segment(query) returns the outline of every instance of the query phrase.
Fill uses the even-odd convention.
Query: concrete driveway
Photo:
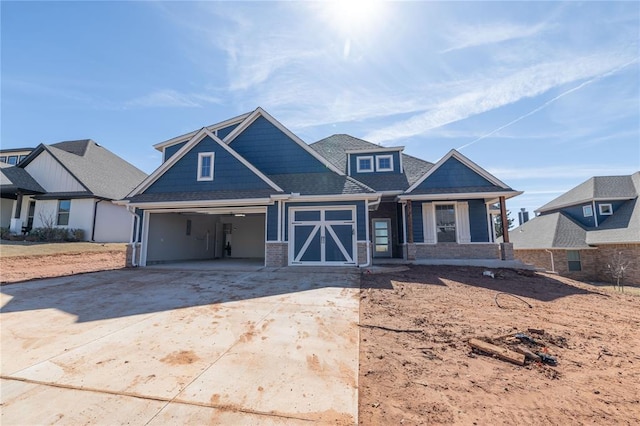
[[[136,269],[104,272],[9,285],[1,287],[1,424],[244,424],[355,424],[357,420],[358,334],[358,276],[351,270],[313,271],[307,269],[280,271],[205,271]]]

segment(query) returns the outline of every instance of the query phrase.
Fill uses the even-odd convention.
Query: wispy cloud
[[[162,89],[150,93],[130,100],[125,102],[125,107],[130,108],[134,108],[138,107],[147,108],[178,107],[202,107],[207,104],[216,104],[220,103],[220,99],[216,97],[205,94],[195,93],[183,93],[170,89]]]
[[[477,83],[473,83],[461,94],[441,101],[432,108],[425,112],[368,134],[365,138],[373,142],[382,142],[419,135],[436,128],[528,98],[540,95],[558,86],[607,73],[629,62],[630,56],[602,53],[597,55],[568,58],[562,61],[549,62],[521,69],[512,70],[508,73],[494,77],[479,79]]]
[[[476,25],[451,25],[458,30],[445,36],[451,46],[439,53],[447,53],[452,51],[492,44],[534,36],[546,28],[545,24],[539,24],[531,26],[526,26],[509,23],[493,23],[490,25],[484,25],[480,26]]]

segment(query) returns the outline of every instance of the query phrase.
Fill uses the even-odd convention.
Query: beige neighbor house
[[[27,234],[34,228],[51,227],[81,230],[82,240],[101,242],[126,242],[130,240],[133,217],[127,209],[111,202],[122,198],[140,183],[147,175],[129,163],[92,140],[67,141],[49,145],[41,144],[30,152],[15,165],[0,163],[1,225],[13,234]]]
[[[607,266],[615,264],[615,256],[619,256],[629,264],[624,275],[624,282],[634,284],[640,284],[640,203],[638,199],[640,192],[640,172],[625,176],[600,176],[591,178],[538,209],[536,217],[511,231],[510,238],[514,246],[515,257],[523,262],[535,265],[571,278],[586,280],[611,281],[611,276]]]

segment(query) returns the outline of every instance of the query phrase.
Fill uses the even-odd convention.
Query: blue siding
[[[285,233],[285,240],[288,240],[288,226],[289,220],[288,216],[290,207],[315,206],[319,208],[324,207],[328,207],[342,205],[356,206],[356,222],[357,241],[366,241],[366,230],[367,224],[365,219],[366,217],[365,205],[364,201],[337,201],[335,202],[330,202],[316,203],[308,202],[286,203],[284,212],[285,218],[284,218],[286,226]]]
[[[260,189],[269,189],[269,185],[256,175],[217,143],[207,136],[196,145],[168,170],[144,192],[149,193],[160,193],[206,191],[231,190]],[[214,165],[214,181],[197,181],[198,152],[215,152]]]
[[[231,142],[230,146],[237,152],[262,172],[267,174],[319,173],[328,171],[326,166],[314,157],[267,120],[259,116],[255,121]]]
[[[186,141],[181,143],[166,147],[164,151],[164,157],[163,162],[167,161],[170,157],[174,155],[178,150],[184,146],[187,142]]]
[[[222,128],[217,130],[217,134],[218,138],[223,139],[237,127],[240,123],[233,125]]]
[[[413,233],[414,243],[423,243],[424,241],[423,219],[422,204],[421,202],[412,202],[412,211]]]
[[[617,210],[627,201],[623,200],[617,200],[615,201],[599,201],[595,203],[595,207],[594,216],[584,217],[583,212],[583,206],[593,206],[592,202],[589,202],[552,211],[545,213],[546,214],[554,213],[560,211],[564,213],[579,223],[586,227],[595,227],[595,214],[597,217],[598,225],[602,225],[609,218],[616,214]],[[602,204],[612,204],[613,215],[599,215],[599,206]]]
[[[402,219],[402,204],[398,203],[396,209],[396,217],[398,218],[397,223],[397,229],[398,243],[403,244],[404,242],[404,236],[403,223],[404,223]]]
[[[417,187],[421,189],[442,188],[471,187],[490,187],[499,188],[474,171],[469,168],[457,159],[452,157],[440,166],[437,170]]]
[[[592,206],[591,202],[586,203],[574,206],[571,206],[560,210],[556,210],[550,213],[561,211],[579,223],[586,227],[595,227],[595,221],[594,216],[584,217],[583,212],[583,206]]]
[[[598,224],[601,225],[606,222],[609,218],[616,214],[617,210],[628,200],[624,200],[622,201],[619,200],[615,201],[606,201],[596,202],[596,209],[595,214],[597,214],[598,220]],[[613,211],[613,215],[600,215],[599,212],[600,211],[599,206],[601,204],[611,204],[612,206]]]
[[[277,241],[278,237],[277,233],[278,227],[278,205],[277,203],[267,206],[267,241]]]
[[[355,177],[360,176],[367,175],[371,175],[372,173],[381,174],[400,174],[400,152],[396,151],[383,152],[367,153],[365,150],[361,153],[355,153],[349,154],[350,171],[350,175]],[[381,155],[392,155],[393,161],[393,171],[376,171],[376,167],[377,163],[376,157]],[[374,172],[357,173],[357,157],[366,157],[368,156],[373,157],[373,162]]]
[[[484,200],[468,200],[469,214],[469,218],[471,241],[474,242],[489,242],[489,234],[487,213]]]

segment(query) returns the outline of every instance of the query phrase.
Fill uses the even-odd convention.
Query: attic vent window
[[[197,181],[213,181],[214,177],[214,152],[204,152],[198,154],[198,168]]]
[[[593,216],[593,210],[591,205],[586,205],[582,207],[584,217],[589,217]]]
[[[392,155],[380,155],[376,156],[376,169],[378,172],[385,171],[393,171],[393,159]]]
[[[613,213],[612,205],[610,204],[600,204],[599,207],[599,211],[600,215],[612,215]]]
[[[373,172],[373,157],[371,156],[359,156],[361,157],[357,157],[357,172],[360,173]]]

